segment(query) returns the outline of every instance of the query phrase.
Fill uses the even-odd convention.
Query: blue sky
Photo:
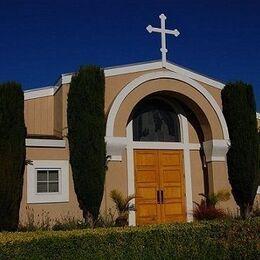
[[[95,64],[106,67],[160,59],[160,35],[156,33],[149,34],[145,29],[148,24],[158,27],[160,23],[158,16],[163,12],[167,17],[166,26],[171,29],[177,28],[182,33],[178,38],[167,36],[168,60],[224,82],[236,80],[242,80],[254,85],[258,112],[260,109],[260,1],[256,0],[239,1],[227,0],[210,1],[204,0],[137,0],[133,1],[127,0],[68,1],[64,0],[30,0],[26,1],[2,0],[0,4],[0,82],[8,80],[15,80],[21,83],[24,89],[41,87],[53,84],[60,74],[75,71],[83,64]]]

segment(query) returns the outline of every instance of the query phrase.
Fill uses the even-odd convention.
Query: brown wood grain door
[[[186,221],[185,206],[185,201],[183,173],[183,155],[182,151],[168,150],[134,150],[135,170],[136,204],[136,220],[137,224],[145,224],[168,223],[179,221]]]

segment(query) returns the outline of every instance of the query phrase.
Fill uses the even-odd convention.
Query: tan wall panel
[[[195,128],[193,126],[190,122],[188,122],[188,126],[189,138],[189,142],[192,143],[199,143],[199,140],[198,135]]]
[[[25,124],[27,128],[27,133],[35,133],[35,105],[34,107],[35,102],[32,100],[26,100],[24,106],[24,110]]]
[[[221,89],[219,89],[215,87],[209,85],[201,82],[199,82],[213,97],[216,101],[222,110],[222,104],[221,93]]]
[[[143,75],[144,74],[150,73],[154,71],[163,71],[166,69],[159,69],[157,70],[152,70],[134,73],[131,73],[122,75],[107,77],[105,79],[106,88],[105,89],[105,109],[106,113],[107,113],[113,102],[115,98],[122,89],[129,83],[138,77]]]
[[[231,195],[231,197],[229,201],[220,203],[219,206],[230,211],[235,214],[237,213],[237,206],[231,193],[231,186],[228,179],[227,166],[226,162],[209,162],[208,165],[208,169],[210,181],[210,187],[209,185],[210,192],[217,192],[224,189],[229,191]]]
[[[62,85],[63,90],[62,95],[63,104],[62,113],[63,130],[63,136],[67,134],[67,101],[69,89],[70,85],[68,84],[64,84],[66,85]]]
[[[42,148],[34,147],[36,148],[31,147],[26,149],[26,158],[32,160],[68,160],[69,158],[69,153],[68,149],[62,148]]]
[[[62,137],[63,121],[62,122],[63,116],[63,89],[61,86],[60,89],[55,93],[54,98],[54,132],[55,136]]]
[[[52,96],[47,96],[49,97],[45,97],[28,100],[25,101],[25,122],[27,129],[28,134],[47,135],[53,135],[54,123],[54,97]]]
[[[82,220],[82,211],[79,209],[77,199],[74,188],[71,170],[71,168],[69,174],[69,202],[57,203],[41,203],[39,204],[27,203],[27,173],[25,168],[24,180],[23,191],[22,199],[20,207],[20,222],[23,224],[28,224],[30,216],[33,217],[35,222],[33,223],[36,225],[42,225],[40,224],[49,220],[51,225],[55,224],[56,220],[58,220],[66,222],[66,218],[73,218],[76,220]],[[44,156],[42,159],[46,159]]]
[[[101,207],[101,213],[106,212],[108,212],[110,208],[111,209],[115,212],[115,205],[112,200],[111,201],[110,194],[111,190],[116,189],[121,192],[126,196],[128,192],[127,183],[127,167],[126,152],[124,152],[121,162],[114,161],[110,161],[108,164],[108,169],[106,173],[106,177],[104,193],[103,199]]]
[[[200,193],[204,193],[204,185],[203,172],[201,160],[199,151],[190,151],[191,168],[191,172],[192,190],[192,199],[193,201],[198,203],[200,202],[202,198],[199,194]]]

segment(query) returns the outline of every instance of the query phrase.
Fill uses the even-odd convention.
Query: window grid
[[[40,168],[42,169],[36,169],[37,177],[36,175],[37,189],[37,193],[41,193],[39,194],[46,193],[58,193],[59,191],[59,183],[60,169],[46,169]],[[38,180],[38,173],[41,172],[46,172],[46,180]],[[46,191],[39,191],[38,188],[38,184],[40,183],[46,183]],[[50,171],[57,172],[57,180],[50,180]],[[57,184],[57,191],[50,191],[50,184]]]

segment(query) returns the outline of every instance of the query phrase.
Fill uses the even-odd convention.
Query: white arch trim
[[[108,115],[106,129],[106,137],[113,137],[115,120],[121,105],[127,96],[134,90],[139,86],[145,82],[157,79],[173,79],[185,82],[191,86],[203,95],[209,102],[216,113],[221,125],[223,133],[224,138],[227,142],[229,139],[229,135],[227,125],[225,119],[221,110],[219,106],[216,101],[208,91],[197,82],[183,75],[180,75],[174,72],[162,71],[154,72],[142,75],[126,85],[117,96],[114,101]]]

